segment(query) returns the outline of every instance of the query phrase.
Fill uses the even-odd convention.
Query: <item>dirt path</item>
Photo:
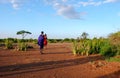
[[[45,50],[43,55],[40,55],[38,46],[37,46],[33,49],[31,49],[25,52],[19,52],[12,50],[7,50],[1,49],[0,52],[0,78],[120,78],[120,63],[110,62],[105,62],[103,57],[99,56],[101,55],[82,56],[73,56],[71,48],[71,44],[67,43],[56,43],[52,44],[49,44]]]

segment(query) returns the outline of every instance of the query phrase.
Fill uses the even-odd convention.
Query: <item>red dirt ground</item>
[[[39,47],[37,45],[33,46],[36,48],[32,49],[27,50],[29,51],[23,52],[12,50],[7,50],[0,48],[0,78],[120,78],[120,63],[116,62],[108,62],[104,61],[104,58],[99,55],[81,56],[74,56],[72,53],[71,44],[67,43],[51,43],[50,45],[49,43],[46,49],[44,49],[44,54],[40,55],[39,51]]]

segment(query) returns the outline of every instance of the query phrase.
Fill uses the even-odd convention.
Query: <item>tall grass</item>
[[[112,57],[119,54],[120,50],[120,48],[118,48],[115,46],[111,45],[109,40],[107,39],[99,38],[101,39],[82,39],[78,41],[80,42],[75,41],[77,42],[74,42],[73,48],[74,46],[73,50],[73,54],[82,55],[86,55],[87,56],[91,54],[101,54],[103,56],[108,57]]]
[[[78,55],[78,44],[76,40],[74,41],[73,42],[72,51],[74,55]]]

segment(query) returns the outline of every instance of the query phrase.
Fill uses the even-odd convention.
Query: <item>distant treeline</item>
[[[33,42],[37,43],[37,39],[31,39],[33,38],[27,39],[23,39],[11,38],[3,38],[5,39],[0,39],[0,43],[4,43],[6,40],[7,39],[13,42],[13,43],[17,43],[18,41],[29,42]],[[61,42],[59,43],[66,42],[72,42],[76,39],[70,38],[66,38],[64,39],[48,39],[48,42],[51,43],[56,43]]]

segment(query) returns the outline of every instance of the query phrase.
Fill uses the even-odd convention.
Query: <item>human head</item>
[[[41,30],[41,34],[44,34],[43,30],[42,32]]]
[[[46,36],[47,36],[46,32],[45,35]]]

